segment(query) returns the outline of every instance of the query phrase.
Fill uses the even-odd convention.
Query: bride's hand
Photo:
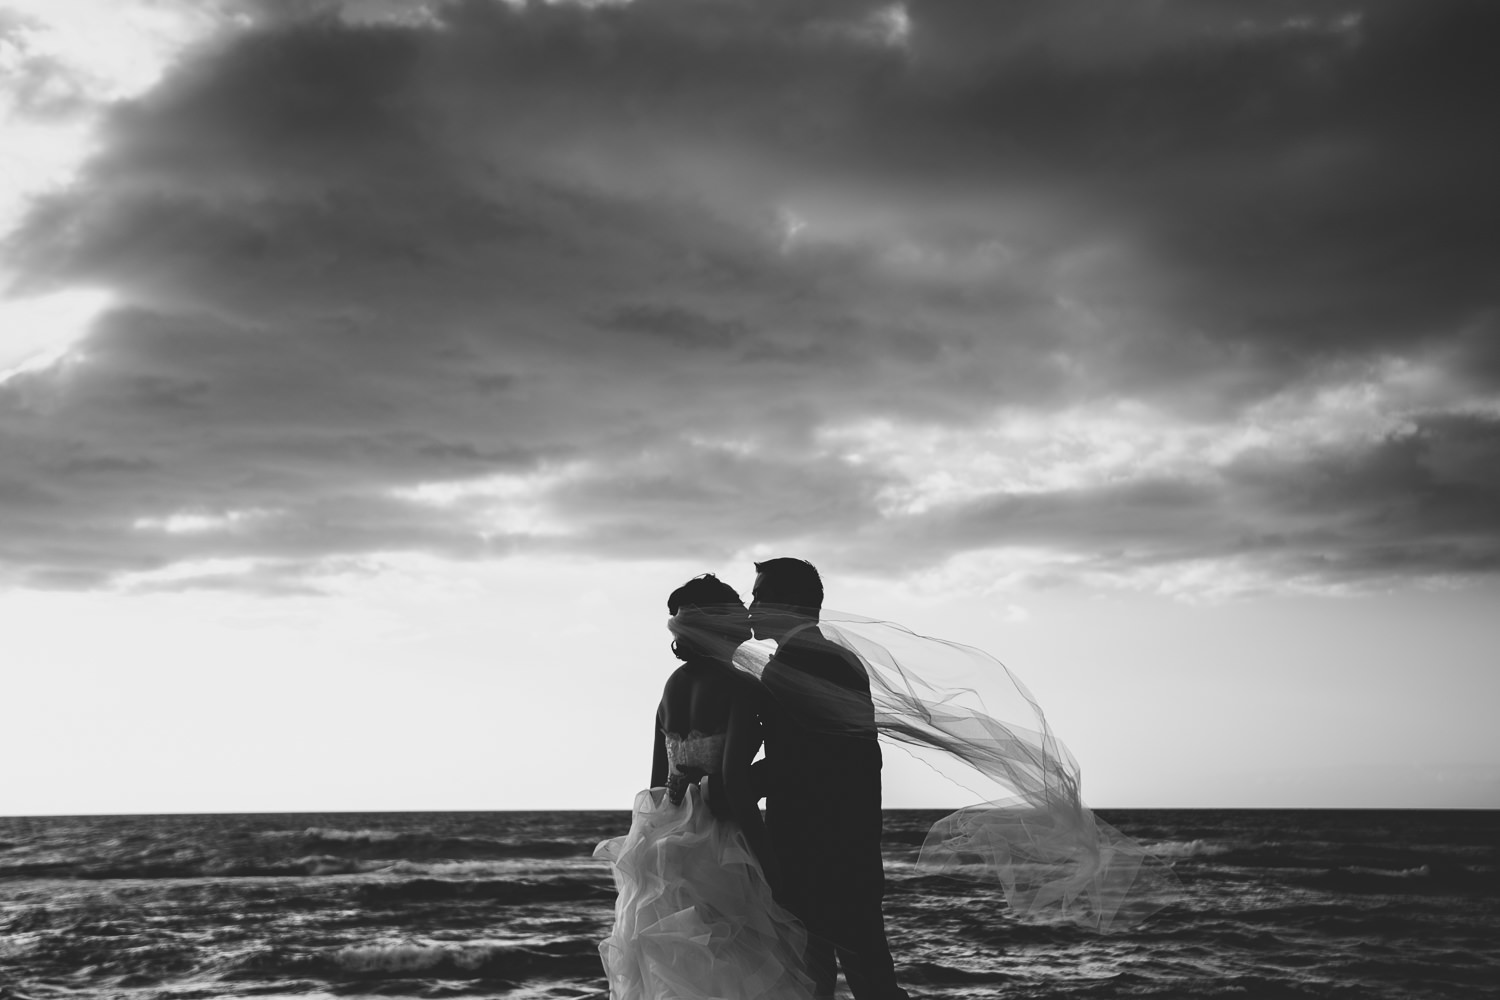
[[[668,776],[666,786],[668,790],[670,802],[675,805],[680,805],[684,799],[689,786],[695,784],[708,772],[699,767],[688,765],[677,765],[675,772]]]

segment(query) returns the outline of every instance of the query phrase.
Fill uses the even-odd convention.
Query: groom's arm
[[[770,775],[769,762],[763,758],[751,764],[749,778],[751,793],[757,802],[767,797],[770,781]]]
[[[750,764],[749,775],[749,788],[756,802],[766,798],[772,783],[772,764],[766,756]],[[763,672],[760,682],[756,685],[757,697],[755,707],[760,725],[763,746],[771,714],[776,711],[775,701],[765,685]],[[772,664],[768,662],[767,669],[772,669]]]
[[[724,787],[731,812],[760,864],[764,876],[774,893],[782,886],[777,859],[771,847],[768,833],[756,801],[751,761],[761,740],[761,729],[757,713],[749,697],[740,696],[732,701],[721,769]]]

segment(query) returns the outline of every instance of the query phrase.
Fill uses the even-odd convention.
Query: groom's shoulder
[[[840,675],[846,670],[852,670],[863,677],[865,671],[857,656],[847,648],[828,639],[819,632],[809,630],[795,636],[778,649],[768,665],[767,670],[779,663],[784,666],[820,674],[832,672]]]

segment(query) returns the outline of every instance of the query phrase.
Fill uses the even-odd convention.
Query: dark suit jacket
[[[851,654],[808,628],[782,644],[761,677],[771,697],[764,724],[765,745],[764,778],[767,822],[772,843],[786,882],[784,903],[813,927],[825,921],[821,918],[827,907],[882,895],[880,749],[876,739],[867,674]]]

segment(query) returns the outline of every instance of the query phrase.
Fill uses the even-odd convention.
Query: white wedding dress
[[[675,804],[667,788],[651,788],[636,795],[630,833],[598,844],[593,856],[610,861],[618,893],[612,932],[599,946],[612,1000],[809,1000],[812,984],[800,966],[806,934],[799,922],[776,902],[743,833],[735,822],[714,817],[707,799],[708,779],[702,778]],[[669,733],[664,739],[671,772],[694,767],[709,775],[720,771],[725,735],[692,733],[684,738]]]

